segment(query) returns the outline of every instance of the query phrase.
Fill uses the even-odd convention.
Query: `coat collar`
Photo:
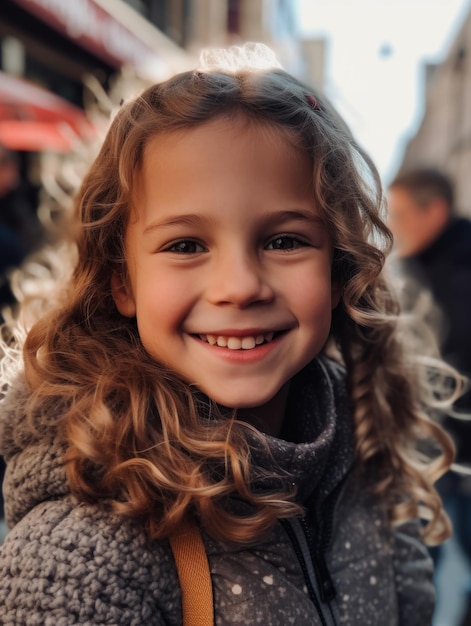
[[[354,453],[353,423],[347,407],[347,397],[344,372],[335,364],[326,358],[318,358],[305,368],[292,382],[282,436],[278,438],[266,435],[268,449],[255,441],[251,442],[253,459],[264,474],[254,481],[254,487],[258,490],[275,490],[283,486],[283,482],[287,480],[296,488],[298,502],[304,503],[313,496],[322,500],[338,485],[353,465]]]

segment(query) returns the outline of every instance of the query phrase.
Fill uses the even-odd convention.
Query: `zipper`
[[[313,536],[312,527],[305,518],[289,518],[281,521],[292,543],[299,562],[302,568],[309,595],[318,612],[323,626],[336,626],[336,621],[331,604],[337,593],[326,562],[325,553],[331,544],[332,538],[334,517],[337,504],[343,491],[348,477],[347,473],[328,497],[322,508],[322,514],[319,510],[317,517],[316,526],[319,530],[317,541]]]
[[[311,528],[305,518],[301,518],[299,521],[301,527],[306,537],[307,542],[317,580],[321,601],[327,603],[331,602],[335,597],[336,593],[335,587],[329,572],[326,561],[324,551],[324,542],[320,542],[316,547],[312,534]]]
[[[330,546],[332,540],[333,526],[335,513],[340,496],[344,489],[349,474],[346,474],[326,499],[321,509],[317,511],[315,526],[318,530],[316,539],[312,532],[312,525],[309,524],[306,518],[302,518],[300,522],[306,536],[311,556],[314,566],[319,587],[321,600],[326,603],[330,603],[335,598],[336,590],[326,563],[325,554]]]
[[[336,626],[336,622],[330,604],[330,600],[324,601],[325,594],[322,589],[323,585],[319,576],[324,573],[317,562],[312,557],[312,553],[309,545],[309,541],[305,531],[306,525],[304,519],[294,518],[288,518],[290,519],[280,520],[292,543],[297,557],[302,569],[309,596],[315,607],[319,615],[322,626]],[[328,575],[327,567],[324,560],[325,571]],[[332,583],[332,587],[335,596],[335,591]],[[320,605],[322,600],[324,606]],[[331,583],[330,574],[328,576]]]

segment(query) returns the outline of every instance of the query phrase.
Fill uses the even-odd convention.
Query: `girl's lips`
[[[271,342],[273,338],[280,335],[282,333],[270,331],[265,333],[259,333],[251,335],[243,335],[239,336],[231,335],[203,334],[197,335],[201,340],[211,345],[229,349],[230,350],[251,350],[257,347]]]

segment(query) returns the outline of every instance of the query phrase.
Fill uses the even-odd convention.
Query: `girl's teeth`
[[[252,337],[244,337],[241,342],[241,348],[245,350],[249,349],[253,349],[255,347],[256,343],[255,339]]]
[[[230,337],[227,341],[227,347],[232,350],[240,350],[242,346],[242,341],[240,338],[236,337]]]
[[[226,347],[232,350],[250,350],[263,343],[272,341],[274,334],[272,331],[264,335],[241,337],[231,337],[211,335],[200,335],[200,339],[207,342],[212,345],[216,345],[220,347]]]

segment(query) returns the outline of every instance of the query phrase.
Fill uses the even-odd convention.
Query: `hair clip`
[[[318,102],[315,97],[309,94],[305,97],[307,97],[307,100],[311,107],[315,110],[321,110],[321,108]]]

